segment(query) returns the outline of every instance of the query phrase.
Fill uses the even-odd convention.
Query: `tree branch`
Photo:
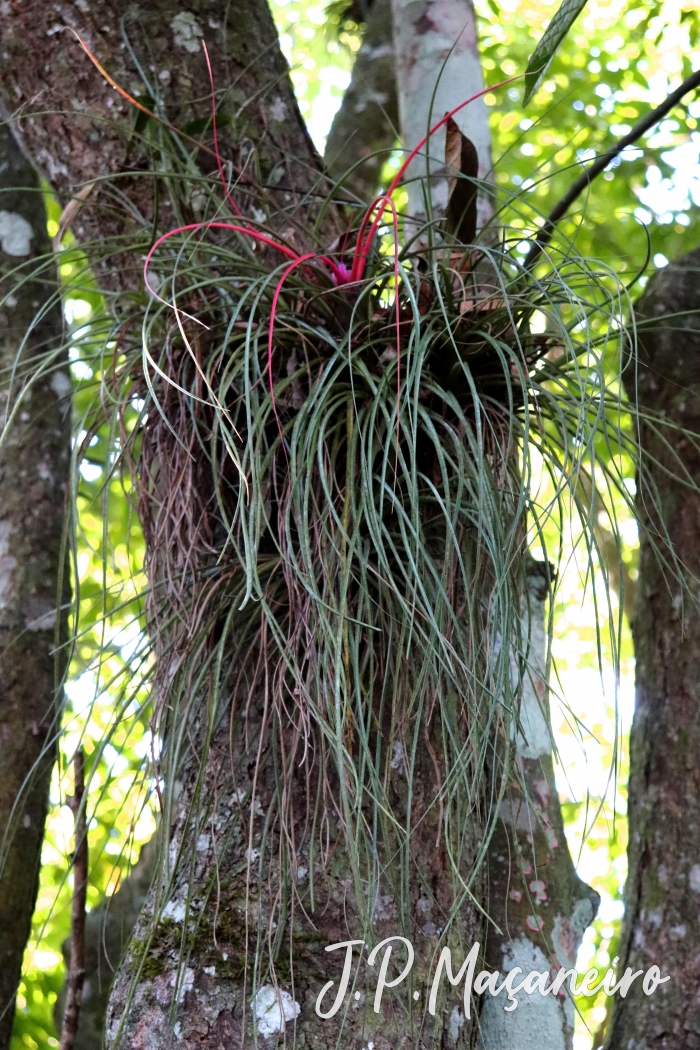
[[[325,151],[325,161],[329,172],[334,179],[342,181],[345,188],[364,202],[374,197],[378,187],[382,168],[398,137],[398,113],[390,0],[375,0],[369,12],[362,45],[357,55],[350,84],[332,124]]]
[[[573,203],[590,184],[596,176],[606,169],[610,162],[628,146],[635,142],[662,119],[686,94],[700,85],[700,69],[689,77],[657,107],[653,109],[633,127],[629,133],[619,140],[611,150],[599,156],[595,161],[576,181],[553,209],[538,234],[525,259],[524,266],[526,272],[532,268],[544,248],[550,242],[556,225],[569,209]]]
[[[68,976],[66,1005],[61,1032],[60,1050],[72,1050],[77,1032],[85,977],[85,951],[86,896],[88,871],[88,854],[83,751],[79,747],[74,758],[74,794],[68,799],[74,818],[74,856],[73,860],[74,882],[71,921],[71,948],[70,967]]]
[[[592,477],[582,469],[577,476],[577,483],[581,488],[588,515],[588,523],[592,528],[597,546],[598,555],[610,585],[616,593],[630,624],[634,618],[636,595],[636,581],[632,578],[629,565],[622,560],[619,540],[612,528],[605,525],[599,520],[597,508],[606,508],[607,504],[595,485]]]

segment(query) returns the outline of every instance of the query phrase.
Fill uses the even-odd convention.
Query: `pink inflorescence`
[[[352,279],[352,268],[342,262],[336,263],[336,270],[332,275],[332,280],[335,285],[342,285],[350,283]]]
[[[281,427],[274,400],[272,388],[272,362],[275,319],[278,302],[285,280],[296,267],[304,265],[313,272],[312,263],[319,263],[326,268],[332,282],[336,287],[356,284],[362,281],[370,249],[387,209],[392,211],[394,246],[394,273],[397,290],[399,272],[398,217],[392,197],[407,168],[432,135],[456,113],[494,88],[484,89],[463,102],[444,115],[408,155],[392,181],[386,193],[376,198],[368,208],[361,224],[350,265],[333,259],[327,254],[309,253],[299,254],[289,247],[262,233],[254,221],[244,217],[233,199],[226,180],[218,143],[215,84],[208,50],[202,42],[211,89],[213,142],[218,171],[226,199],[239,221],[235,223],[208,221],[177,227],[159,237],[148,252],[144,265],[144,281],[151,295],[165,305],[170,305],[154,289],[149,282],[148,269],[155,252],[164,242],[180,233],[211,229],[224,229],[241,234],[276,250],[292,261],[283,271],[273,292],[268,341],[268,373],[275,415],[281,435]],[[399,300],[396,294],[397,353],[399,351]],[[518,78],[510,78],[495,86],[500,87]]]

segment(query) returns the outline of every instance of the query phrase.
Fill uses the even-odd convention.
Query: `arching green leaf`
[[[586,4],[586,0],[564,0],[556,12],[530,58],[525,77],[525,88],[523,104],[527,105],[544,76],[551,61],[567,34],[573,23]]]

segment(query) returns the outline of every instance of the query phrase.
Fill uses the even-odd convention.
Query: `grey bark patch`
[[[27,622],[27,630],[34,632],[48,630],[54,627],[56,622],[57,611],[55,607],[51,607],[42,612],[37,616]]]
[[[29,255],[31,251],[31,241],[34,235],[33,227],[25,218],[18,214],[0,210],[0,246],[6,254],[16,257],[23,257]]]
[[[452,1041],[456,1043],[459,1037],[460,1030],[465,1022],[464,1016],[458,1007],[454,1007],[450,1016],[450,1036]]]
[[[288,109],[286,104],[282,98],[276,98],[272,104],[268,108],[268,113],[276,122],[281,122],[288,118]]]

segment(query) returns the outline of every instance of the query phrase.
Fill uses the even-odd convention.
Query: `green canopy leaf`
[[[527,105],[541,82],[551,61],[567,34],[573,23],[586,4],[586,0],[564,0],[553,17],[531,56],[525,75],[525,88],[523,104]]]

